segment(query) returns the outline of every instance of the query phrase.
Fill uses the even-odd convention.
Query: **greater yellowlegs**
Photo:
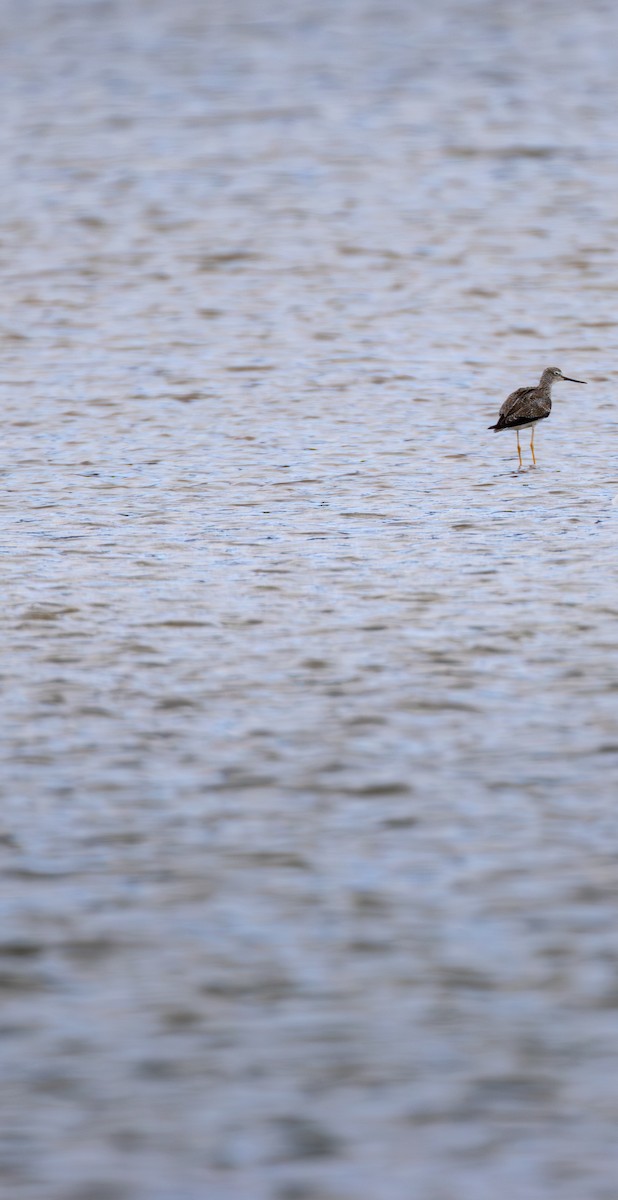
[[[500,408],[497,424],[488,427],[497,432],[504,430],[515,430],[517,434],[517,445],[520,469],[522,465],[522,457],[518,430],[531,427],[530,447],[534,466],[536,462],[534,450],[534,429],[539,420],[549,417],[552,405],[551,396],[552,385],[557,379],[580,383],[588,382],[565,377],[559,368],[545,368],[538,385],[534,387],[521,388],[511,393]]]

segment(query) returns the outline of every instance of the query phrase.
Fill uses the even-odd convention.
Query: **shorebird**
[[[566,377],[559,368],[545,368],[537,386],[517,389],[508,396],[500,409],[497,423],[489,427],[496,432],[504,430],[515,430],[517,434],[517,446],[520,469],[523,464],[518,430],[525,428],[531,428],[530,448],[534,465],[536,466],[536,459],[534,451],[534,430],[538,421],[549,417],[552,405],[551,396],[551,389],[554,382],[562,380],[583,384],[587,382]]]

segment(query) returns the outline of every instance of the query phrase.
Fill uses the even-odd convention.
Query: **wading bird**
[[[501,407],[497,423],[489,427],[496,432],[504,430],[515,430],[517,434],[517,446],[520,469],[523,465],[519,435],[519,429],[531,428],[530,448],[534,465],[536,466],[536,459],[534,451],[534,430],[538,421],[549,417],[552,405],[551,396],[552,384],[558,380],[562,380],[579,383],[587,383],[563,375],[559,368],[545,368],[538,385],[534,387],[521,388],[511,393]]]

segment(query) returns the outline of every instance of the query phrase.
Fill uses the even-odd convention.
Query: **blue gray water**
[[[1,196],[0,233],[2,659],[0,1024],[2,1064],[0,1191],[11,1200],[496,1200],[615,1200],[618,1175],[618,597],[616,583],[618,12],[610,3],[388,0],[143,0],[6,0],[0,11]],[[516,473],[515,438],[486,431],[509,389],[535,380],[547,364],[590,382],[556,386],[554,413],[537,435],[538,468]]]

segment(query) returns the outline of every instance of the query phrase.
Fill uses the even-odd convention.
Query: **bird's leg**
[[[535,426],[533,425],[531,429],[531,435],[530,446],[533,462],[536,467],[536,459],[534,449],[534,434]]]
[[[521,468],[523,464],[521,450],[519,434],[519,430],[517,428],[516,432],[517,438],[517,446],[519,461],[519,468]]]

